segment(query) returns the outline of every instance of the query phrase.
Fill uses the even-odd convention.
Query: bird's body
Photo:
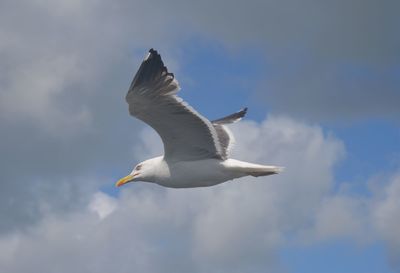
[[[187,188],[212,186],[230,180],[249,175],[256,176],[264,176],[279,173],[283,168],[279,167],[255,164],[228,158],[229,152],[233,142],[233,136],[225,125],[238,121],[246,114],[247,107],[238,112],[210,122],[175,94],[179,91],[179,86],[172,73],[168,72],[161,59],[160,55],[155,50],[151,49],[141,65],[132,82],[126,98],[129,105],[130,114],[144,121],[156,130],[164,142],[164,155],[147,160],[138,164],[130,174],[117,182],[117,187],[132,181],[152,182],[166,187],[177,188]]]
[[[241,177],[248,175],[258,176],[264,174],[272,174],[276,172],[276,167],[272,166],[267,166],[254,164],[232,159],[221,160],[217,159],[205,159],[193,161],[175,161],[170,162],[165,160],[163,156],[159,156],[145,161],[143,163],[151,168],[150,175],[142,177],[143,181],[155,183],[166,187],[177,188],[183,188],[204,187],[216,185],[226,181]]]

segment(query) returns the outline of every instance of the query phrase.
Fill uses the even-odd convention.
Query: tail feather
[[[247,168],[246,173],[249,175],[256,177],[262,176],[266,176],[280,173],[282,172],[284,168],[283,167],[273,166],[265,166],[261,167]]]
[[[239,177],[245,176],[246,175],[250,175],[255,177],[262,176],[277,174],[283,171],[284,167],[266,165],[256,164],[248,162],[241,161],[233,159],[227,159],[224,163],[224,164],[226,168],[238,173]]]

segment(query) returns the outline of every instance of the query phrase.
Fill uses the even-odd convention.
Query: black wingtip
[[[246,115],[248,108],[249,107],[245,107],[239,111],[239,115],[241,119],[242,118]]]
[[[161,56],[158,52],[158,51],[152,48],[149,51],[150,55],[148,59],[152,59],[154,58],[158,59],[161,63],[163,67],[164,68],[162,68],[165,73],[168,73],[166,74],[173,77],[171,78],[174,78],[174,74],[170,72],[168,72],[168,70],[166,66],[164,64],[161,58]]]
[[[160,54],[156,51],[158,50],[154,50],[152,47],[148,52],[148,54],[145,58],[144,61],[149,61],[156,58],[157,60],[157,57],[161,58]]]
[[[149,54],[147,58],[145,60],[156,58],[158,57],[161,58],[160,54],[156,51],[158,50],[154,50],[152,47],[148,52],[149,52]]]
[[[239,111],[230,115],[224,117],[216,120],[210,121],[214,124],[228,124],[236,122],[243,118],[247,112],[248,107],[244,107],[246,108],[243,108]]]

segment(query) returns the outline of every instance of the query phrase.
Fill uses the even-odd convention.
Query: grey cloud
[[[86,196],[104,184],[112,184],[115,173],[122,173],[131,167],[126,160],[133,157],[130,147],[135,140],[135,129],[142,128],[138,122],[129,117],[124,97],[134,69],[134,61],[139,62],[143,52],[137,55],[128,52],[130,47],[137,48],[144,46],[138,36],[143,32],[139,25],[126,22],[132,14],[139,22],[142,14],[137,10],[132,10],[133,14],[123,13],[120,19],[120,1],[111,9],[99,2],[61,1],[56,4],[51,1],[2,1],[0,12],[0,54],[2,61],[0,67],[0,127],[2,134],[0,164],[0,207],[2,218],[0,222],[0,232],[9,232],[40,220],[50,209],[53,213],[73,209],[83,205]],[[153,41],[158,40],[158,32],[153,32]]]
[[[185,40],[190,33],[208,36],[228,46],[261,48],[260,58],[266,58],[268,65],[274,68],[258,93],[273,111],[290,113],[311,118],[319,117],[323,120],[338,117],[364,117],[370,115],[395,116],[398,110],[392,103],[398,100],[398,72],[395,67],[400,57],[397,49],[400,43],[396,30],[399,20],[395,13],[399,4],[394,1],[338,1],[334,2],[309,0],[301,2],[288,1],[256,1],[231,3],[227,6],[224,1],[191,3],[180,1],[165,3],[119,1],[108,7],[101,2],[70,4],[62,1],[58,7],[49,1],[27,2],[19,6],[12,2],[5,2],[2,17],[3,32],[2,56],[5,61],[3,69],[5,80],[1,83],[7,87],[2,95],[3,110],[12,103],[17,113],[39,114],[39,119],[50,119],[37,113],[38,109],[43,112],[42,105],[55,116],[62,115],[56,107],[50,107],[53,101],[48,98],[58,91],[51,84],[63,82],[83,84],[80,74],[89,82],[97,81],[98,74],[93,75],[93,66],[105,73],[111,71],[104,67],[112,65],[112,58],[121,58],[128,49],[161,44],[166,47],[176,46],[176,40]],[[20,107],[15,102],[26,93],[20,90],[33,84],[28,81],[6,81],[29,72],[29,67],[38,68],[39,60],[47,66],[62,67],[66,71],[55,71],[56,75],[47,75],[46,70],[39,74],[40,83],[48,82],[48,86],[33,85],[38,97],[27,107]],[[85,107],[76,107],[75,111],[66,112],[70,117],[76,114],[77,123],[86,121]],[[21,14],[18,21],[11,15],[17,12]],[[61,124],[60,119],[50,124]],[[180,14],[179,20],[171,14]]]
[[[335,1],[336,2],[311,0],[299,2],[291,0],[279,1],[230,1],[203,1],[194,3],[185,1],[176,0],[168,3],[154,1],[142,6],[135,3],[120,2],[120,5],[132,10],[141,7],[145,28],[142,39],[153,40],[147,36],[157,28],[163,39],[163,44],[178,45],[192,36],[200,37],[221,43],[228,49],[246,48],[265,61],[265,79],[256,91],[258,100],[275,113],[284,113],[316,121],[345,120],[354,120],[372,117],[395,118],[400,113],[395,102],[399,100],[399,72],[397,66],[400,59],[400,40],[397,27],[400,23],[397,11],[400,7],[399,2],[390,0],[380,1],[369,0]],[[160,22],[169,27],[164,28]],[[162,32],[167,29],[167,33]]]
[[[390,63],[395,64],[399,57],[397,48],[400,44],[400,40],[396,34],[396,23],[398,19],[395,11],[399,4],[395,1],[364,1],[358,0],[333,2],[310,0],[301,2],[290,0],[284,1],[257,1],[243,2],[237,1],[228,5],[223,1],[214,2],[213,9],[209,10],[210,3],[202,2],[194,5],[188,4],[182,6],[188,9],[191,17],[197,11],[195,24],[199,25],[200,29],[204,28],[218,39],[245,45],[253,41],[264,44],[276,56],[282,57],[292,53],[304,53],[330,60],[346,61],[347,59],[365,62]],[[272,57],[267,50],[267,57]]]
[[[47,206],[54,212],[69,211],[83,205],[88,194],[103,185],[113,184],[114,175],[124,173],[131,168],[135,158],[133,146],[138,137],[136,133],[143,125],[129,116],[124,98],[132,76],[146,49],[156,45],[167,51],[172,51],[180,23],[160,9],[154,9],[154,3],[125,1],[106,3],[102,1],[39,1],[2,1],[0,11],[0,56],[2,60],[0,67],[0,129],[2,133],[0,164],[0,209],[4,219],[0,223],[0,232],[9,232],[15,229],[24,228],[37,221],[48,212],[42,208]],[[175,33],[169,29],[177,29]]]
[[[396,102],[400,100],[400,92],[398,92],[400,85],[399,76],[394,67],[368,66],[353,64],[344,64],[324,63],[320,60],[305,61],[292,67],[291,61],[284,60],[282,65],[277,66],[273,76],[269,76],[259,88],[258,98],[266,102],[272,112],[285,113],[315,121],[339,121],[345,123],[367,118],[387,118],[395,120],[399,113],[399,109]]]
[[[224,1],[203,1],[195,4],[178,1],[182,16],[201,34],[221,42],[228,48],[247,47],[266,61],[265,79],[257,90],[257,99],[275,113],[289,114],[315,121],[340,121],[364,119],[370,117],[397,118],[399,111],[396,102],[399,101],[400,87],[398,65],[400,58],[400,38],[397,26],[400,22],[396,12],[400,7],[399,2],[390,0],[380,1],[363,1],[359,0],[345,1],[287,1],[235,1],[228,4]]]

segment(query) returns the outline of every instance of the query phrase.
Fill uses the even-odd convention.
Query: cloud
[[[327,196],[321,203],[315,214],[315,222],[313,228],[307,232],[310,233],[308,238],[311,242],[326,241],[337,239],[346,238],[361,243],[366,244],[370,243],[368,240],[368,221],[366,218],[368,214],[368,210],[366,200],[352,196],[348,196],[341,194],[334,194],[336,195]]]
[[[399,73],[396,65],[400,57],[398,50],[400,39],[397,34],[398,17],[395,11],[400,7],[393,1],[338,1],[334,2],[309,0],[301,3],[292,0],[278,1],[251,1],[244,3],[236,1],[227,5],[225,1],[205,1],[194,4],[176,0],[167,4],[159,1],[137,2],[117,1],[111,5],[102,1],[62,1],[55,5],[50,1],[24,1],[18,5],[9,0],[3,3],[0,35],[1,39],[0,52],[3,61],[0,69],[2,73],[0,98],[2,115],[32,119],[54,133],[79,130],[90,125],[93,114],[89,100],[93,90],[99,92],[103,85],[118,73],[129,79],[132,68],[127,61],[134,51],[141,57],[145,48],[160,45],[161,49],[180,55],[180,48],[193,36],[221,43],[226,48],[248,48],[261,59],[265,60],[265,79],[257,90],[258,96],[271,111],[299,116],[318,121],[335,119],[362,118],[374,116],[393,117],[398,115],[398,107],[394,102],[398,101]],[[74,104],[65,107],[64,98],[74,98]],[[19,14],[18,21],[10,14]]]
[[[181,51],[191,39],[210,40],[231,49],[250,47],[249,54],[257,54],[266,64],[266,79],[257,92],[259,100],[271,110],[317,120],[341,116],[346,118],[372,115],[391,116],[398,113],[397,72],[391,66],[398,58],[398,35],[392,35],[397,19],[394,15],[395,5],[388,1],[380,2],[378,7],[371,1],[334,2],[308,1],[300,4],[295,1],[235,2],[228,5],[224,1],[191,3],[176,0],[168,3],[158,1],[142,2],[117,1],[110,4],[103,1],[59,1],[56,6],[52,1],[3,1],[0,11],[0,126],[3,136],[0,146],[2,153],[0,178],[2,182],[0,206],[9,211],[10,203],[19,219],[40,219],[39,214],[28,212],[27,206],[39,212],[39,200],[50,199],[59,191],[56,181],[65,179],[75,183],[83,176],[97,177],[112,176],[100,172],[111,166],[119,173],[129,168],[124,158],[130,158],[132,150],[127,147],[136,141],[135,129],[141,128],[139,123],[128,118],[123,98],[135,67],[131,63],[138,64],[146,49],[153,46],[166,53],[167,62],[178,68],[185,58]],[[11,196],[29,201],[29,206],[23,202],[5,202]],[[41,187],[48,189],[45,194],[31,194]],[[68,208],[67,204],[58,205],[56,201],[52,205]],[[114,144],[116,134],[121,145]]]
[[[8,232],[16,228],[23,228],[41,219],[43,203],[55,210],[72,210],[75,204],[79,204],[82,197],[114,179],[115,173],[121,174],[132,166],[125,160],[132,157],[132,145],[137,139],[136,131],[140,130],[142,124],[128,116],[124,97],[133,73],[147,49],[157,45],[164,52],[172,52],[176,44],[175,35],[179,34],[179,22],[159,9],[154,9],[154,3],[118,1],[112,4],[101,1],[60,1],[55,4],[51,1],[38,0],[34,1],[2,1],[0,12],[0,56],[2,60],[0,67],[0,129],[2,133],[0,164],[1,168],[0,209],[6,217],[0,223],[0,232]],[[175,65],[174,54],[165,56],[168,62]],[[71,194],[64,194],[65,187]],[[176,28],[175,34],[168,31]],[[149,22],[148,18],[158,19]],[[144,28],[143,22],[148,22]]]
[[[89,204],[89,210],[90,210],[97,213],[100,219],[103,219],[113,212],[117,207],[117,203],[116,203],[115,199],[101,192],[98,192],[94,194],[93,199]]]
[[[198,31],[199,35],[221,43],[227,48],[245,48],[254,55],[265,61],[263,81],[258,85],[256,98],[260,105],[266,105],[272,113],[287,114],[318,122],[335,121],[345,122],[376,117],[395,119],[399,113],[396,103],[400,99],[398,90],[400,85],[398,68],[400,39],[396,27],[400,22],[399,18],[394,11],[400,8],[399,3],[388,0],[378,2],[354,0],[350,1],[322,1],[310,0],[301,2],[289,0],[283,1],[235,1],[228,4],[224,1],[204,1],[195,4],[178,1],[173,2],[178,6],[182,18],[188,22],[188,26]]]
[[[400,227],[400,179],[400,175],[396,173],[380,191],[376,192],[376,198],[372,204],[371,209],[371,220],[379,235],[387,244],[389,255],[389,260],[396,272],[400,272],[400,262],[399,264],[400,256],[400,240],[398,235],[398,231]]]
[[[324,122],[338,121],[345,123],[372,118],[383,118],[393,119],[399,114],[398,109],[394,102],[400,99],[398,91],[400,83],[396,66],[369,65],[358,63],[332,62],[312,58],[308,60],[300,60],[298,64],[290,60],[283,60],[281,65],[275,67],[275,71],[259,87],[258,98],[266,101],[272,112],[284,113],[310,120]]]
[[[378,3],[374,1],[362,1],[358,0],[333,2],[311,0],[300,2],[289,0],[283,1],[269,1],[265,2],[253,1],[244,3],[239,1],[227,6],[225,1],[216,1],[213,10],[209,11],[209,2],[205,1],[194,5],[190,4],[182,5],[186,12],[185,15],[192,16],[196,10],[198,12],[193,21],[201,29],[205,29],[217,39],[223,39],[238,44],[247,44],[252,41],[260,42],[277,52],[279,47],[281,52],[292,50],[306,50],[313,51],[321,57],[339,58],[344,57],[366,61],[393,62],[392,56],[399,56],[396,47],[400,40],[394,36],[396,17],[392,9],[399,6],[392,1],[382,1]],[[225,13],[221,16],[223,9]],[[239,18],[247,20],[236,20]],[[208,18],[204,15],[208,14]]]
[[[220,42],[229,48],[250,47],[253,53],[266,61],[264,82],[260,83],[257,99],[269,107],[270,111],[298,116],[312,121],[353,120],[375,117],[396,118],[400,112],[395,102],[400,99],[398,90],[400,85],[398,68],[400,39],[396,27],[400,22],[399,18],[394,11],[400,8],[399,3],[390,0],[377,2],[356,0],[348,1],[322,1],[310,0],[301,2],[289,0],[283,1],[262,1],[230,2],[228,6],[225,1],[205,1],[195,4],[178,1],[182,16],[191,23],[202,34]]]
[[[68,272],[72,271],[119,272],[135,271],[158,272],[208,272],[217,270],[221,272],[262,272],[267,268],[278,272],[282,270],[277,251],[287,240],[287,233],[296,233],[312,224],[315,208],[330,191],[333,181],[332,176],[333,166],[343,155],[343,144],[338,140],[325,134],[319,127],[297,122],[288,118],[270,117],[260,124],[249,121],[238,123],[232,128],[237,137],[236,156],[241,155],[240,159],[287,166],[286,171],[280,175],[255,179],[250,177],[232,181],[210,188],[175,190],[162,188],[156,185],[136,183],[127,185],[118,198],[109,196],[104,193],[86,194],[90,201],[82,204],[73,212],[53,213],[49,210],[39,222],[22,231],[11,232],[0,237],[0,249],[12,249],[0,258],[0,270],[10,272]],[[137,146],[151,147],[150,143],[159,144],[159,140],[148,137],[148,133],[144,133]],[[147,155],[155,152],[147,149]]]
[[[0,241],[0,271],[5,272],[111,272],[129,272],[133,269],[140,272],[190,271],[205,272],[217,267],[222,272],[280,270],[277,251],[287,240],[287,234],[312,234],[306,239],[313,241],[349,236],[374,218],[375,235],[389,243],[395,267],[399,244],[395,240],[397,183],[395,178],[374,201],[332,194],[333,167],[344,155],[343,144],[320,128],[279,116],[272,116],[262,123],[246,122],[234,125],[238,143],[235,155],[245,160],[284,165],[288,168],[282,175],[263,179],[243,179],[208,189],[179,191],[165,190],[147,185],[132,185],[119,199],[97,192],[100,187],[113,181],[116,173],[125,173],[135,160],[161,151],[160,141],[148,130],[136,135],[142,126],[128,116],[123,98],[133,71],[147,48],[154,46],[168,53],[166,58],[179,69],[181,51],[192,38],[220,43],[227,49],[245,48],[265,61],[265,82],[260,83],[258,98],[273,111],[316,120],[362,118],[373,116],[392,117],[398,115],[398,64],[397,3],[382,0],[378,6],[372,1],[329,2],[307,1],[231,2],[228,6],[225,1],[189,3],[184,1],[160,2],[117,1],[110,4],[103,1],[37,1],[2,1],[0,12],[0,119],[1,140]],[[365,212],[365,204],[372,207]]]
[[[357,244],[366,245],[377,240],[386,242],[394,268],[398,267],[397,217],[400,207],[396,205],[398,197],[398,177],[394,176],[382,187],[377,187],[369,197],[356,196],[344,190],[334,191],[333,169],[336,163],[343,158],[345,151],[341,141],[326,133],[317,126],[313,126],[284,117],[271,116],[262,122],[245,121],[235,124],[232,128],[237,139],[233,157],[240,159],[269,164],[278,164],[286,167],[286,171],[279,175],[261,178],[248,177],[228,182],[214,187],[194,189],[167,189],[147,183],[132,183],[123,188],[119,197],[112,197],[105,193],[88,191],[80,195],[86,199],[76,205],[75,209],[59,212],[42,206],[44,213],[40,220],[24,229],[5,233],[0,236],[0,270],[7,272],[88,272],[127,272],[134,271],[157,272],[241,272],[246,271],[263,272],[267,269],[283,273],[286,267],[279,260],[279,250],[287,244],[309,245],[344,238]],[[162,152],[160,141],[152,131],[144,128],[133,150],[138,151],[138,159],[144,159]]]
[[[59,1],[56,6],[52,1],[3,1],[0,10],[0,56],[2,60],[0,67],[0,129],[2,133],[0,164],[1,172],[0,209],[5,219],[0,220],[0,232],[7,232],[24,227],[42,218],[44,205],[56,211],[72,210],[88,193],[113,180],[111,172],[127,168],[124,158],[131,157],[130,143],[135,141],[134,130],[142,126],[128,116],[124,96],[132,76],[132,63],[133,56],[139,62],[143,54],[142,50],[136,55],[130,48],[148,47],[146,43],[152,43],[150,39],[143,43],[138,38],[143,31],[139,25],[126,22],[131,16],[140,21],[143,15],[136,9],[130,14],[121,12],[123,2],[118,2],[112,8],[99,1]],[[155,31],[151,36],[154,42],[163,35]],[[120,141],[118,146],[115,141],[117,136]]]
[[[141,58],[147,48],[161,43],[165,35],[163,31],[174,24],[164,25],[163,16],[159,17],[158,23],[149,31],[141,27],[139,23],[145,20],[148,14],[142,12],[143,8],[154,15],[161,12],[152,9],[147,3],[137,3],[135,7],[127,2],[119,1],[110,6],[102,1],[59,1],[56,6],[52,1],[23,1],[18,4],[8,1],[2,3],[0,36],[2,41],[0,45],[0,55],[3,61],[0,67],[1,75],[0,112],[7,121],[25,120],[58,137],[70,133],[83,130],[92,125],[93,116],[100,109],[92,108],[104,103],[120,86],[122,99],[132,75],[132,57]],[[96,94],[96,106],[92,100]],[[135,55],[136,49],[142,49]],[[13,15],[18,13],[18,19]],[[165,42],[166,48],[169,42]],[[119,84],[118,80],[124,80]]]

